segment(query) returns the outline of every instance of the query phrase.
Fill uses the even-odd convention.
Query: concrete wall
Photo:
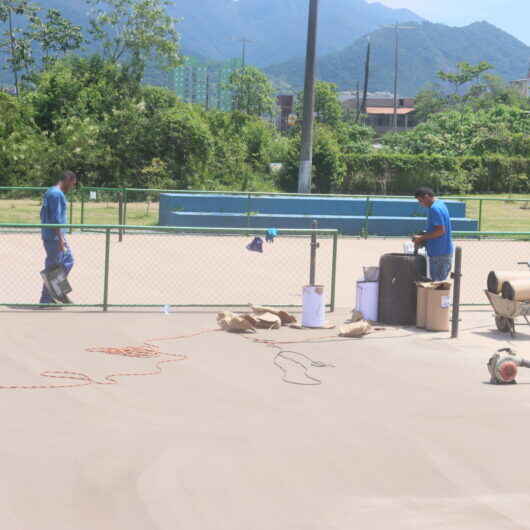
[[[191,227],[222,227],[231,228],[236,227],[247,228],[307,229],[311,228],[313,220],[317,220],[319,228],[326,229],[337,229],[345,235],[360,235],[366,223],[366,218],[362,216],[342,216],[263,214],[251,215],[232,213],[221,213],[213,214],[197,212],[175,212],[170,215],[170,226]],[[386,217],[377,216],[368,218],[368,231],[369,235],[392,236],[407,236],[425,229],[425,220],[421,218],[407,217]],[[453,218],[453,229],[459,231],[478,231],[478,221],[469,219]]]
[[[160,198],[160,225],[165,226],[172,219],[168,216],[173,211],[220,213],[244,213],[306,215],[327,215],[366,216],[367,207],[370,216],[401,217],[423,217],[427,216],[427,210],[419,205],[415,199],[388,199],[372,198],[368,201],[362,198],[322,197],[261,196],[235,195],[222,195],[162,194]],[[466,204],[459,201],[445,201],[453,218],[466,218]]]
[[[359,235],[366,227],[366,216],[368,215],[367,229],[370,235],[406,236],[424,229],[427,210],[419,205],[415,199],[390,199],[372,198],[368,201],[362,198],[333,197],[259,196],[214,194],[210,195],[188,194],[162,194],[160,198],[160,213],[159,222],[160,226],[247,228],[293,228],[298,229],[311,228],[312,220],[317,220],[320,228],[340,230],[345,235]],[[478,231],[478,221],[465,218],[466,212],[466,204],[459,201],[446,201],[455,230]]]

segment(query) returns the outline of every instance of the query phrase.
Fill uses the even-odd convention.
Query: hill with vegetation
[[[458,62],[477,63],[484,60],[493,66],[493,73],[508,81],[524,77],[527,71],[530,48],[509,34],[486,22],[479,22],[459,28],[424,22],[417,24],[406,24],[414,29],[404,29],[400,31],[400,91],[401,96],[412,96],[427,85],[436,81],[438,71],[454,69]],[[318,60],[318,75],[319,79],[337,84],[340,89],[349,90],[354,89],[357,82],[363,80],[364,64],[368,39],[364,37],[356,40],[352,45],[339,52],[328,54]],[[369,89],[373,91],[388,91],[393,89],[395,31],[391,28],[383,28],[369,34],[372,47],[371,70]],[[282,79],[297,88],[303,87],[304,60],[300,58],[267,68],[266,72],[275,78]]]

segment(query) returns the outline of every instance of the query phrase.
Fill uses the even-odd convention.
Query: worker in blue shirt
[[[72,171],[66,171],[56,185],[48,189],[44,196],[40,216],[41,224],[67,224],[67,201],[65,195],[72,190],[76,183],[77,177]],[[64,229],[42,228],[42,238],[46,254],[45,265],[45,270],[57,265],[63,265],[67,274],[70,272],[74,264],[74,259],[70,248],[66,240]],[[42,304],[52,304],[56,303],[44,284],[42,291],[40,302]]]
[[[430,278],[434,281],[445,281],[448,277],[451,271],[453,254],[452,227],[450,216],[447,207],[443,201],[435,198],[433,190],[425,187],[421,187],[415,191],[415,196],[419,203],[428,209],[427,229],[425,234],[415,236],[414,241],[417,247],[425,245],[429,259],[430,273]]]

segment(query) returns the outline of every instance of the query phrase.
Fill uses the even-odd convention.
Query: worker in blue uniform
[[[41,223],[47,225],[54,224],[59,225],[63,225],[67,224],[67,208],[68,208],[66,196],[75,186],[77,179],[76,174],[70,171],[65,171],[55,186],[50,187],[46,192],[44,196],[40,214]],[[68,244],[65,237],[65,230],[57,228],[42,228],[41,232],[44,248],[46,253],[45,264],[45,270],[57,265],[62,265],[68,275],[74,264],[74,257]],[[45,285],[42,290],[40,304],[52,304],[56,303]],[[66,298],[66,303],[71,303],[70,299]]]
[[[424,234],[415,236],[414,241],[417,247],[425,245],[429,259],[429,264],[430,276],[433,281],[445,281],[448,277],[451,271],[453,258],[452,225],[450,215],[447,206],[442,200],[435,197],[432,189],[425,187],[421,187],[416,190],[415,197],[421,205],[428,209],[427,228]]]

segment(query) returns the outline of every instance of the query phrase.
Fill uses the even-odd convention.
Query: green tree
[[[94,6],[95,10],[91,13],[90,24],[90,34],[103,48],[104,57],[114,63],[124,64],[130,75],[139,82],[143,77],[147,63],[154,60],[159,67],[165,69],[176,68],[181,62],[179,35],[175,28],[177,20],[167,15],[165,7],[169,3],[162,0],[87,0],[88,4]]]
[[[415,100],[415,111],[414,116],[420,123],[425,121],[434,114],[447,110],[449,105],[448,98],[442,93],[438,87],[430,87],[418,93]]]
[[[315,111],[317,123],[322,123],[336,128],[342,120],[344,115],[342,107],[337,94],[337,87],[335,84],[322,81],[317,81],[315,85]],[[303,107],[304,95],[302,91],[298,96],[297,100],[296,113],[299,117],[303,116]],[[300,118],[299,123],[302,122]]]
[[[58,9],[48,9],[44,20],[38,17],[32,17],[31,23],[27,34],[32,40],[39,43],[41,47],[43,55],[43,61],[45,65],[54,60],[58,55],[63,56],[70,51],[78,50],[84,42],[81,27],[75,25],[67,19],[63,17]]]
[[[489,63],[482,61],[476,65],[472,65],[466,62],[459,62],[457,65],[457,72],[449,72],[439,71],[437,75],[442,80],[452,85],[454,91],[454,95],[458,97],[460,92],[461,87],[467,84],[478,80],[482,74],[488,70],[492,69],[492,67]]]
[[[272,85],[266,75],[257,68],[248,66],[237,70],[232,73],[229,79],[228,87],[232,93],[234,110],[238,110],[250,115],[257,116],[271,116],[274,112],[275,103],[274,100],[274,90]]]
[[[6,29],[0,36],[0,50],[9,56],[3,68],[12,72],[16,94],[18,96],[20,92],[23,71],[28,76],[34,63],[30,38],[24,29],[24,25],[30,20],[36,19],[38,8],[27,0],[0,0],[0,22],[6,24]]]

